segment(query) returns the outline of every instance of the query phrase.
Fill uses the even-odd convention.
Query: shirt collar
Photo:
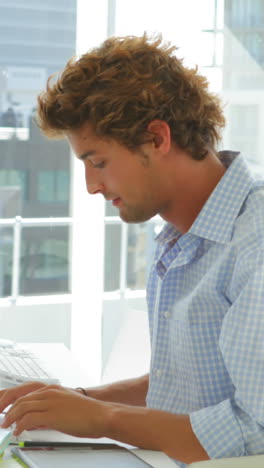
[[[227,169],[225,173],[211,194],[188,232],[188,238],[190,233],[209,240],[224,243],[231,241],[235,221],[255,181],[251,173],[243,156],[237,152],[227,151],[222,151],[217,154]],[[167,224],[155,239],[160,243],[164,243],[181,236],[181,234],[172,224]]]
[[[237,152],[223,151],[218,154],[227,169],[225,173],[209,197],[198,216],[191,227],[189,231],[190,232],[206,239],[218,242],[225,243],[231,241],[234,225],[236,220],[248,195],[254,184],[255,180],[251,173],[243,156]]]

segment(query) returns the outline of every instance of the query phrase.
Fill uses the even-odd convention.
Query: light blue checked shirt
[[[147,397],[147,406],[175,413],[189,414],[194,432],[211,458],[216,458],[264,453],[264,181],[253,177],[242,156],[237,153],[221,152],[219,154],[225,165],[229,167],[202,209],[189,231],[182,236],[172,225],[166,225],[157,238],[158,244],[154,262],[150,273],[147,292],[152,354],[149,389]]]

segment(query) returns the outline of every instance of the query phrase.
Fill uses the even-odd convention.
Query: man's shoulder
[[[252,249],[264,248],[264,178],[263,181],[259,180],[254,184],[247,197],[235,222],[233,233],[233,240],[235,243],[239,242],[241,248],[243,244],[247,251],[246,245]]]
[[[261,218],[255,219],[256,223],[258,221],[262,222],[261,221],[264,215],[264,178],[262,179],[257,179],[251,189],[245,201],[244,207],[244,211],[246,211],[249,216],[254,217],[258,214]]]

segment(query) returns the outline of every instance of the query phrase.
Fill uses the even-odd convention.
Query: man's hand
[[[98,401],[80,394],[74,390],[65,388],[56,385],[44,386],[28,393],[24,396],[16,398],[12,407],[8,412],[1,427],[9,427],[11,424],[16,423],[16,428],[13,435],[19,435],[22,431],[33,427],[40,426],[56,430],[79,437],[90,437],[97,438],[103,436],[106,430],[106,413],[107,403]]]
[[[5,389],[0,391],[0,413],[4,411],[5,408],[11,404],[13,404],[17,399],[37,390],[48,386],[46,384],[39,382],[33,381],[35,382],[27,382],[23,384],[10,388]]]

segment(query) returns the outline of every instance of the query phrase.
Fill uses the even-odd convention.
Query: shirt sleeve
[[[235,280],[230,286],[231,305],[224,318],[219,339],[219,345],[226,367],[234,386],[234,395],[232,399],[221,401],[219,404],[201,409],[190,414],[192,428],[198,439],[207,452],[210,458],[215,458],[250,455],[264,453],[264,252],[261,247],[258,252],[249,256],[236,267],[238,271],[234,275]]]

